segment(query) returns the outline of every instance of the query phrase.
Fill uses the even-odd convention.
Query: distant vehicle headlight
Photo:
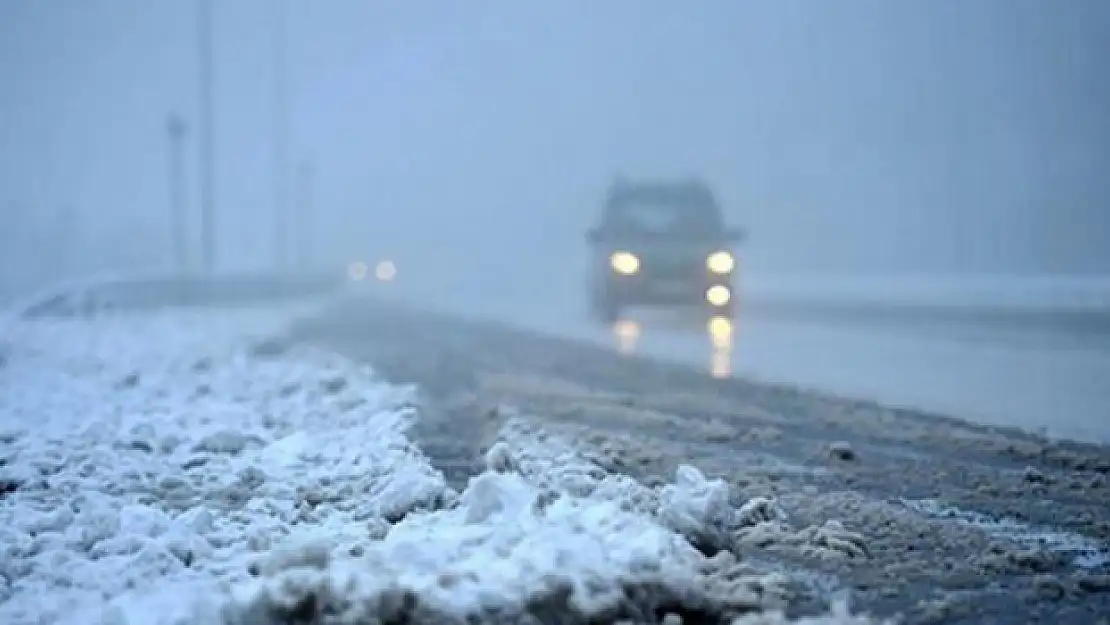
[[[393,262],[388,260],[383,260],[376,265],[375,270],[375,276],[379,281],[386,282],[392,281],[396,275],[396,268]]]
[[[715,285],[706,290],[705,296],[709,304],[720,307],[725,305],[731,300],[731,294],[728,287],[721,285]]]
[[[367,276],[368,270],[366,263],[359,261],[354,261],[349,264],[347,269],[348,277],[353,281],[362,281]]]
[[[727,274],[733,271],[735,264],[733,256],[727,251],[722,250],[709,255],[706,261],[707,268],[710,272],[718,274]]]
[[[610,263],[613,270],[620,274],[629,275],[635,274],[639,269],[640,265],[640,261],[634,254],[624,251],[619,251],[612,254],[610,258]]]

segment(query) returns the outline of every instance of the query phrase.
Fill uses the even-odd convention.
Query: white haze
[[[1105,63],[1110,42],[1110,4],[1102,0],[982,0],[967,2],[661,0],[441,1],[329,0],[288,3],[291,196],[299,163],[311,161],[316,173],[308,226],[297,230],[313,249],[305,265],[340,271],[349,258],[389,256],[433,290],[576,293],[580,286],[584,236],[611,176],[703,176],[716,188],[733,223],[751,231],[743,259],[752,272],[1110,273],[1110,91]],[[198,200],[196,3],[142,0],[57,0],[0,4],[0,280],[13,288],[102,269],[163,265],[170,263],[165,122],[168,111],[180,111],[190,123],[187,200],[194,215]],[[273,1],[216,1],[217,199],[221,267],[266,267],[271,263],[274,123]]]

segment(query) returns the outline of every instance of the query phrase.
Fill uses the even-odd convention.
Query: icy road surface
[[[419,384],[424,415],[413,432],[416,443],[456,486],[484,467],[476,459],[504,431],[506,416],[494,407],[508,404],[565,439],[609,474],[623,475],[648,485],[670,482],[688,464],[731,485],[730,507],[751,525],[695,535],[695,544],[708,553],[723,549],[757,570],[778,572],[792,581],[789,605],[796,610],[817,609],[830,592],[847,589],[860,607],[878,615],[906,614],[909,623],[1026,623],[1039,618],[1045,622],[1094,623],[1110,611],[1110,573],[1106,543],[1110,538],[1110,447],[1050,440],[1022,431],[985,427],[938,416],[733,379],[713,379],[699,367],[622,355],[588,340],[580,341],[357,297],[298,327],[298,338],[372,363],[392,382]]]
[[[282,337],[290,310],[191,311],[151,313],[119,312],[94,319],[19,320],[6,327],[6,359],[0,367],[0,623],[7,625],[253,625],[409,623],[694,623],[773,624],[786,622],[778,609],[824,613],[839,580],[793,568],[789,558],[811,556],[834,563],[870,557],[870,538],[840,524],[835,507],[790,514],[791,502],[770,492],[745,498],[685,461],[648,481],[619,468],[644,452],[596,444],[542,415],[512,415],[508,408],[447,421],[409,387],[388,384],[364,364]],[[433,332],[412,337],[413,359],[404,356],[406,338],[381,329],[353,333],[351,346],[364,350],[377,334],[391,365],[410,361],[418,370],[431,366]],[[442,473],[431,459],[466,468],[470,481]],[[802,623],[871,623],[842,613]],[[1015,544],[1002,538],[996,560],[1004,570]],[[423,451],[408,433],[413,424],[435,448]],[[454,371],[465,380],[483,379],[485,368]],[[463,446],[462,455],[444,455],[446,442]],[[1081,617],[1090,603],[1071,601]],[[1062,575],[1061,589],[1081,580]],[[1028,555],[1030,563],[1050,556]]]
[[[889,404],[957,415],[983,423],[1043,431],[1052,436],[1110,443],[1110,279],[1037,280],[911,279],[816,279],[765,279],[742,283],[738,295],[743,301],[727,345],[709,340],[703,320],[637,311],[610,329],[591,321],[580,297],[560,297],[545,289],[521,290],[513,296],[455,294],[449,289],[426,290],[419,284],[365,285],[365,290],[422,304],[433,303],[441,310],[492,320],[701,367],[714,373],[800,386],[853,397],[877,399]]]

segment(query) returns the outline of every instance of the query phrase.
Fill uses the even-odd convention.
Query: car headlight
[[[640,265],[640,261],[634,254],[624,251],[619,251],[612,254],[610,258],[610,263],[613,270],[620,274],[629,275],[635,274],[639,269]]]
[[[708,303],[718,307],[726,305],[731,300],[731,293],[728,287],[721,285],[715,285],[706,290],[705,296]]]
[[[392,281],[396,275],[396,268],[393,262],[388,260],[380,261],[375,268],[375,276],[379,281],[386,282]]]
[[[709,271],[716,274],[727,274],[733,271],[735,264],[733,256],[727,251],[722,250],[709,255],[706,261],[706,266]]]
[[[362,281],[366,276],[368,272],[367,265],[361,261],[353,261],[348,266],[347,271],[349,279],[353,281]]]

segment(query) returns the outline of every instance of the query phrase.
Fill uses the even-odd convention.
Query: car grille
[[[642,273],[646,276],[657,279],[699,279],[705,275],[704,263],[699,260],[684,259],[661,259],[653,258],[644,260],[642,264]]]

